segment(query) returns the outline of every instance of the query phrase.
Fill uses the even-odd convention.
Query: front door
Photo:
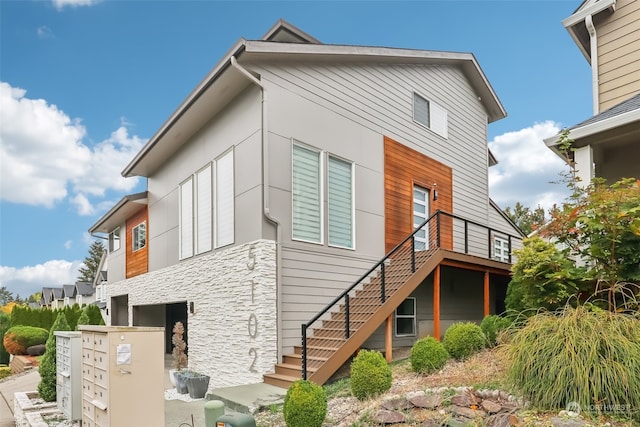
[[[414,185],[413,194],[413,214],[414,222],[413,226],[414,230],[420,226],[429,216],[429,191],[419,186]],[[428,224],[415,234],[415,251],[428,249]]]

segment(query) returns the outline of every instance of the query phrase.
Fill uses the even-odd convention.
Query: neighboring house
[[[53,298],[53,292],[51,287],[43,287],[41,294],[40,306],[43,307],[51,307],[51,303]]]
[[[75,302],[75,298],[76,288],[75,284],[71,285],[67,284],[68,285],[62,285],[63,297],[63,306],[72,306]]]
[[[64,292],[63,287],[55,287],[51,288],[51,294],[50,305],[51,309],[55,310],[56,309],[62,308],[65,306],[64,301]]]
[[[171,329],[177,320],[186,325],[190,368],[211,374],[211,388],[264,381],[285,387],[304,373],[314,382],[323,383],[359,348],[378,348],[390,358],[393,347],[408,346],[425,335],[440,337],[452,321],[479,321],[487,314],[503,311],[513,247],[519,247],[522,234],[488,198],[488,167],[496,161],[487,148],[487,125],[507,115],[473,54],[325,44],[281,20],[260,40],[239,40],[169,118],[122,172],[125,177],[146,176],[148,191],[124,197],[89,229],[90,234],[108,238],[107,324],[166,327],[166,353],[171,351]],[[304,330],[300,327],[319,315],[319,320]],[[354,284],[348,299],[341,295]]]
[[[640,177],[640,166],[637,161],[640,157],[640,0],[587,0],[570,16],[562,22],[592,67],[593,112],[594,116],[570,128],[569,137],[575,141],[573,157],[577,174],[586,186],[593,177],[603,177],[610,183],[625,177]],[[544,140],[546,144],[556,152],[560,134]]]
[[[107,274],[108,266],[108,259],[109,249],[107,248],[102,254],[92,286],[94,289],[95,299],[95,303],[100,309],[104,319],[106,319],[106,303],[107,301],[106,288],[108,273]]]
[[[74,303],[79,305],[80,307],[94,303],[96,300],[95,294],[95,290],[92,284],[93,283],[77,281],[74,286],[75,287],[74,298],[75,298]]]

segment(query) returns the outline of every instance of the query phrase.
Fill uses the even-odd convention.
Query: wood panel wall
[[[129,278],[148,272],[148,255],[149,231],[148,210],[146,206],[126,221],[126,238],[125,242],[126,248],[126,278]],[[145,247],[133,252],[133,241],[132,232],[133,228],[146,220],[146,229],[147,241]]]
[[[384,137],[385,205],[385,242],[386,252],[390,251],[413,231],[413,186],[418,185],[426,189],[432,189],[435,182],[438,196],[437,201],[430,200],[430,216],[438,209],[453,214],[453,191],[452,172],[451,168],[390,138]],[[453,230],[452,219],[445,217],[441,217],[441,248],[452,249],[453,243]],[[435,233],[430,226],[430,239],[435,239]]]

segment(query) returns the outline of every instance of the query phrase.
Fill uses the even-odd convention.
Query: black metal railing
[[[362,297],[364,304],[382,305],[396,289],[388,286],[389,275],[408,279],[413,274],[424,264],[435,250],[441,248],[463,253],[492,258],[493,248],[493,235],[503,236],[508,242],[508,263],[512,262],[511,255],[513,238],[522,239],[518,236],[514,236],[452,214],[438,210],[426,220],[347,289],[335,298],[321,311],[306,323],[301,325],[302,343],[301,366],[303,379],[307,380],[308,364],[308,333],[314,323],[333,313],[343,314],[344,327],[336,328],[334,332],[323,337],[350,339],[353,323],[364,321],[352,319],[358,313],[352,313],[351,294],[356,292],[356,288],[368,284],[379,285],[379,290]],[[484,246],[484,234],[486,230],[488,243]],[[337,309],[341,303],[343,309]],[[392,264],[396,268],[389,268]],[[487,248],[486,252],[481,248]]]

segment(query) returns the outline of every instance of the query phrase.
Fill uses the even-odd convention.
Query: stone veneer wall
[[[189,369],[204,373],[211,377],[208,389],[261,382],[263,374],[272,372],[277,359],[276,250],[275,241],[258,240],[253,242],[182,261],[175,265],[118,282],[106,286],[108,299],[115,296],[128,294],[129,310],[129,324],[132,324],[132,307],[139,305],[161,304],[182,301],[195,302],[194,313],[188,313]]]

